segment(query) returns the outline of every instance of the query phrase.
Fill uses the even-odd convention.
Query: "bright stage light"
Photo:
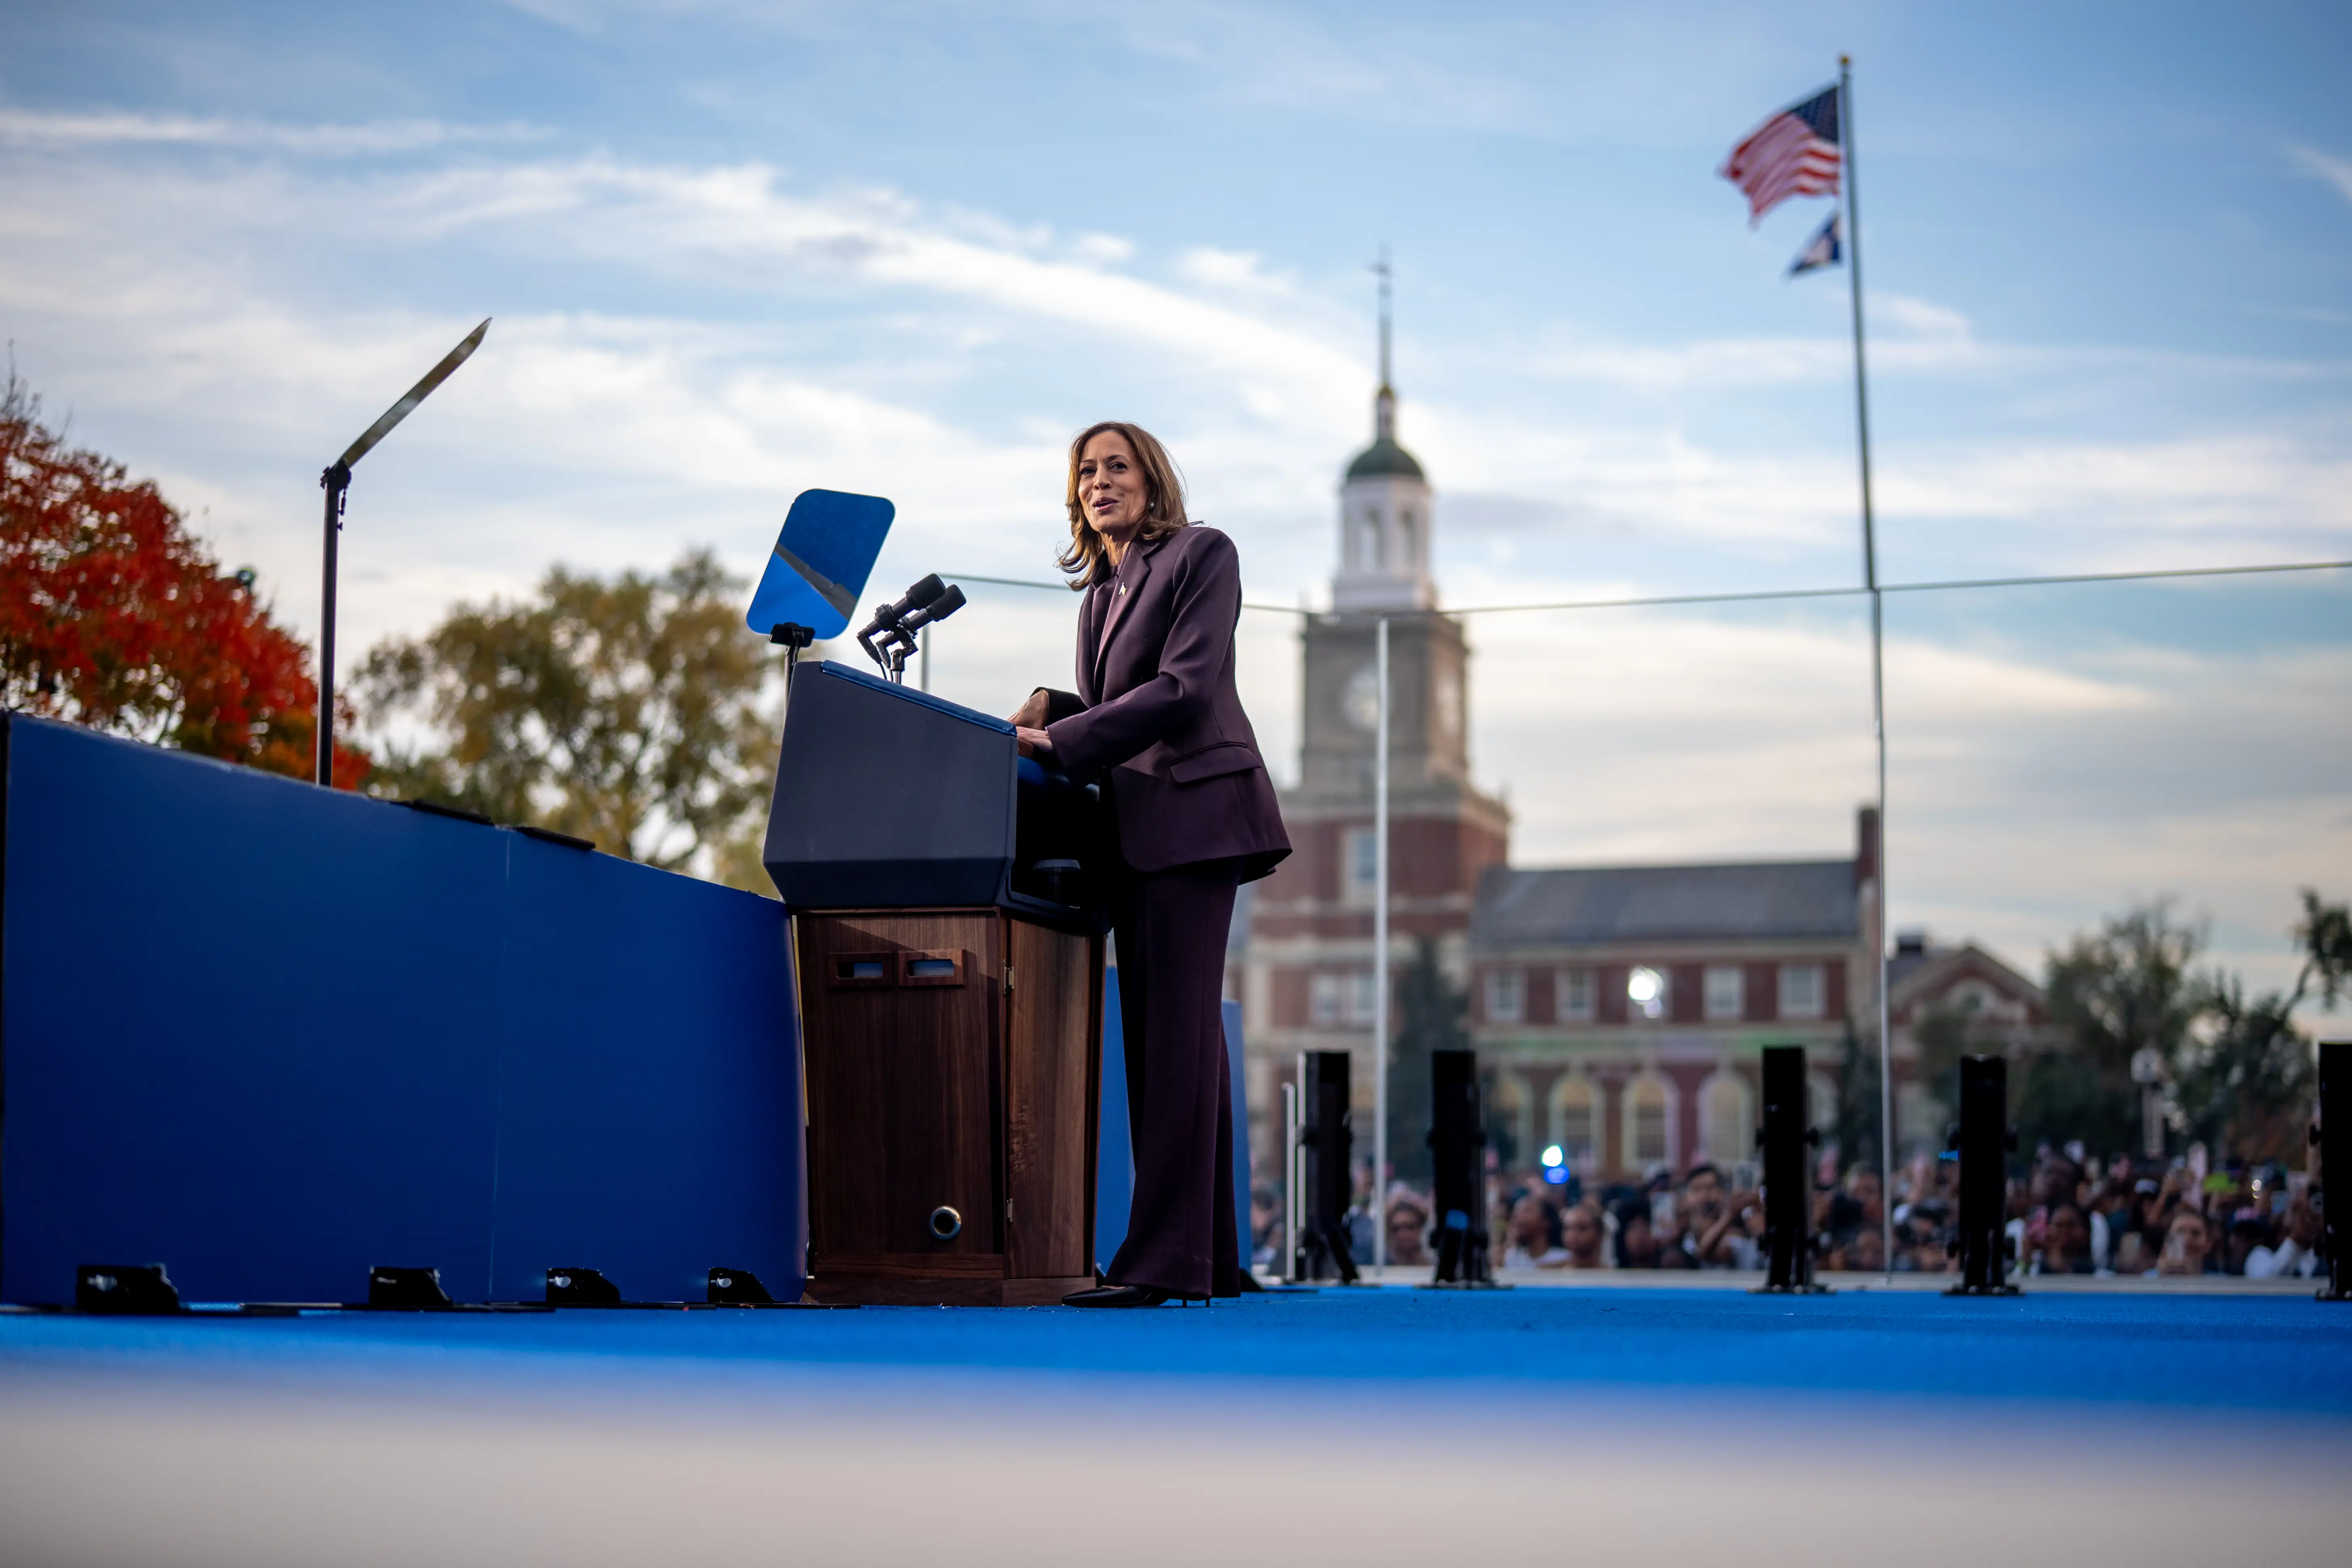
[[[1547,1169],[1556,1169],[1564,1163],[1564,1154],[1561,1146],[1554,1144],[1545,1148],[1541,1155],[1541,1163]]]

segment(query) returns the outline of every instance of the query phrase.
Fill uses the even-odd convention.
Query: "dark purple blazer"
[[[1132,548],[1122,574],[1089,586],[1078,619],[1076,693],[1049,692],[1049,734],[1057,763],[1076,777],[1105,776],[1125,860],[1146,874],[1212,859],[1240,858],[1244,882],[1263,877],[1291,851],[1274,790],[1236,692],[1234,635],[1242,601],[1237,552],[1227,535],[1197,524]]]

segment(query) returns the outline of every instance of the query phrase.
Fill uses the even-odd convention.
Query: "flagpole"
[[[1390,617],[1383,614],[1377,621],[1376,660],[1379,702],[1377,710],[1375,781],[1375,864],[1373,1048],[1375,1105],[1372,1214],[1374,1221],[1374,1257],[1376,1268],[1383,1276],[1389,1258],[1386,1240],[1385,1195],[1388,1158],[1388,1093],[1391,982],[1390,961],[1390,737],[1391,702]]]
[[[1883,641],[1883,599],[1876,571],[1866,385],[1860,231],[1850,56],[1840,56],[1839,136],[1843,147],[1849,273],[1853,342],[1864,574],[1870,597],[1874,731],[1876,744],[1877,799],[1875,846],[1876,909],[1872,937],[1875,948],[1878,1052],[1881,1081],[1881,1184],[1883,1264],[1890,1283],[1892,1273],[1892,1152],[1894,1134],[1886,922],[1889,905],[1886,842],[1887,744],[1885,714]]]

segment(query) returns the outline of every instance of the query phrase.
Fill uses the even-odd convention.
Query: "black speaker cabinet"
[[[2318,1156],[2315,1163],[2323,1212],[2329,1280],[2321,1299],[2341,1300],[2352,1297],[2352,1040],[2330,1040],[2319,1043],[2318,1119],[2309,1136]]]
[[[1103,967],[1103,939],[1015,917],[998,906],[958,909],[836,910],[795,915],[807,1084],[812,1298],[835,1303],[1046,1305],[1095,1283],[1093,1247]]]

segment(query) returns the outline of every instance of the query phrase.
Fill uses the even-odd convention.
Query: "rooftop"
[[[1861,931],[1853,861],[1540,869],[1489,868],[1478,881],[1471,929],[1471,941],[1486,947],[1645,941],[1776,939],[1855,939]]]
[[[1350,480],[1361,478],[1404,477],[1426,482],[1423,471],[1418,461],[1391,437],[1381,437],[1352,460],[1345,477]]]

